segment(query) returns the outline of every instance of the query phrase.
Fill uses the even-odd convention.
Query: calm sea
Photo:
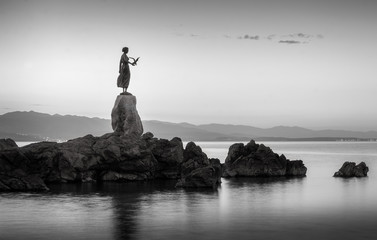
[[[291,159],[302,159],[308,168],[307,177],[287,179],[249,179],[245,178],[223,179],[221,187],[216,190],[202,189],[196,190],[174,189],[175,181],[163,181],[120,184],[121,183],[105,183],[101,185],[89,184],[75,184],[53,185],[49,193],[0,193],[0,239],[177,239],[353,239],[377,239],[377,142],[264,142],[279,154],[284,154]],[[344,161],[366,162],[370,169],[369,176],[365,178],[340,179],[332,177],[333,173],[338,170]],[[231,142],[197,142],[209,156],[218,158],[224,161]]]

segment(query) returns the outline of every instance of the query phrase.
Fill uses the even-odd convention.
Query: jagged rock
[[[251,140],[246,146],[242,143],[233,144],[229,149],[228,155],[223,166],[223,177],[234,177],[238,176],[251,177],[299,176],[305,176],[307,170],[302,161],[298,160],[292,161],[286,159],[284,155],[280,156],[272,151],[270,148],[262,144],[256,144],[254,140]]]
[[[111,117],[112,127],[115,133],[121,136],[126,136],[135,138],[139,138],[143,132],[143,128],[141,120],[136,108],[136,97],[130,94],[131,95],[118,95],[115,102],[114,106],[112,110]]]
[[[173,179],[177,179],[179,174],[179,167],[183,159],[183,144],[180,138],[176,137],[169,141],[170,140],[163,139],[151,141],[147,144],[151,150],[153,155],[158,162],[157,167],[156,173],[156,177],[163,178]]]
[[[287,165],[286,172],[285,176],[306,176],[307,169],[304,165],[302,160],[287,160]],[[284,156],[283,154],[282,156]]]
[[[0,191],[43,191],[48,190],[48,188],[40,177],[41,176],[34,171],[33,165],[27,157],[22,153],[13,140],[12,141],[8,141],[10,148],[3,148],[0,152]]]
[[[207,154],[203,153],[201,148],[194,143],[189,141],[183,153],[184,158],[181,167],[181,176],[177,183],[176,187],[209,187],[216,188],[221,182],[221,178],[222,168],[219,159],[208,159]]]
[[[339,171],[334,173],[334,177],[341,177],[345,178],[354,177],[366,177],[369,170],[364,161],[359,164],[357,166],[355,162],[345,162],[339,170]]]
[[[18,147],[16,143],[11,139],[7,138],[9,139],[0,139],[0,151],[13,148],[16,147]]]

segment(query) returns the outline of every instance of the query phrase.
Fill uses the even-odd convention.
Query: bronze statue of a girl
[[[120,60],[119,67],[119,75],[117,79],[117,86],[121,88],[123,88],[123,93],[125,93],[126,92],[129,85],[131,73],[130,72],[129,64],[131,64],[133,66],[137,65],[139,58],[135,59],[127,56],[128,50],[127,46],[126,48],[125,46],[122,50],[123,53]],[[130,62],[129,59],[132,59],[133,61],[134,62]]]

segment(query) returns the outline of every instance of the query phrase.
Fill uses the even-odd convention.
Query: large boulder
[[[114,131],[117,135],[138,138],[143,134],[143,128],[141,120],[136,108],[136,97],[130,94],[128,95],[118,95],[115,102],[111,115],[111,119],[112,127]]]
[[[354,177],[366,177],[369,170],[364,161],[359,164],[357,166],[355,162],[345,162],[339,170],[339,171],[334,173],[334,177],[341,177],[345,178]]]
[[[183,153],[184,158],[181,167],[181,175],[176,186],[190,188],[195,187],[207,187],[216,188],[221,182],[221,178],[222,168],[219,159],[208,159],[207,154],[203,153],[201,148],[194,143],[189,141]]]
[[[234,177],[238,176],[247,177],[268,177],[291,176],[305,176],[307,169],[301,160],[287,160],[285,156],[276,154],[268,147],[262,144],[256,144],[254,140],[251,140],[248,144],[238,143],[234,144],[229,148],[228,155],[223,166],[223,177]]]

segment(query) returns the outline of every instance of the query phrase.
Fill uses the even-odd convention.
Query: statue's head
[[[129,50],[128,47],[124,47],[122,50],[122,52],[127,53],[128,53]]]

